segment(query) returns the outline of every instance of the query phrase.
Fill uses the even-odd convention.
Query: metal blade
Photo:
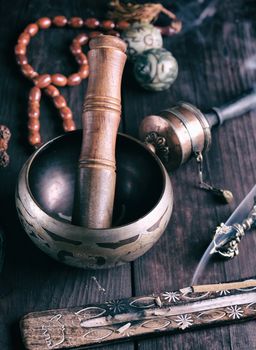
[[[242,224],[244,220],[249,218],[255,222],[255,212],[252,216],[252,210],[255,203],[256,193],[256,185],[255,185],[248,194],[239,205],[224,224],[216,228],[215,234],[212,241],[209,245],[202,257],[197,267],[192,279],[192,284],[195,284],[205,268],[213,254],[218,253],[223,256],[227,258],[231,258],[238,254],[238,248],[237,246],[245,232]]]
[[[225,224],[226,226],[230,226],[236,223],[242,223],[243,220],[247,217],[253,206],[255,201],[256,195],[256,183],[254,186],[248,194],[239,205],[228,219]]]
[[[225,224],[221,224],[216,230],[213,240],[211,249],[209,253],[211,255],[217,253],[228,258],[232,258],[238,254],[238,244],[245,233],[245,229],[243,226],[244,220],[248,220],[251,215],[252,223],[255,219],[255,216],[252,211],[253,207],[255,203],[256,193],[256,184],[249,193],[240,204],[228,219]],[[249,227],[253,226],[251,223]]]

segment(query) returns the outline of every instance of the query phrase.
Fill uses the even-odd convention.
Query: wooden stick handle
[[[167,292],[140,297],[109,301],[102,304],[93,304],[82,307],[46,311],[28,314],[21,321],[21,332],[26,349],[33,350],[73,348],[88,346],[99,346],[114,341],[120,341],[148,336],[155,336],[161,333],[174,332],[197,328],[201,326],[214,325],[223,323],[256,318],[256,293],[255,280],[248,280],[248,282],[233,283],[224,285],[227,289],[217,291],[218,285],[213,285],[215,292],[194,292],[195,287],[189,287],[173,292]]]
[[[78,180],[75,192],[75,198],[73,214],[73,223],[81,226],[93,228],[107,228],[111,226],[115,189],[116,176],[115,169],[115,153],[116,137],[120,120],[121,108],[121,82],[122,74],[126,58],[125,52],[126,46],[122,40],[115,37],[105,35],[91,40],[90,45],[90,50],[88,56],[90,71],[87,92],[85,99],[83,111],[83,134],[82,147],[79,162]]]

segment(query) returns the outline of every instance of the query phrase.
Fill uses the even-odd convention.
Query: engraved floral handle
[[[70,308],[31,313],[23,317],[21,321],[21,331],[25,347],[30,350],[56,349],[98,346],[114,341],[120,341],[151,335],[181,331],[203,326],[256,318],[256,279],[251,279],[240,282],[189,287],[172,292],[165,292],[148,296],[109,301],[102,304],[93,304],[82,307]]]

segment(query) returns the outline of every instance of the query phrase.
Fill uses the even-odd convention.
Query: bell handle
[[[256,87],[252,88],[238,98],[220,107],[214,107],[207,113],[204,114],[208,122],[211,127],[218,125],[222,125],[226,121],[243,115],[247,113],[256,108]]]

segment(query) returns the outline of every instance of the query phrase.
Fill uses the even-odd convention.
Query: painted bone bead
[[[176,79],[178,74],[178,65],[176,60],[170,52],[163,48],[158,49],[151,49],[146,51],[141,54],[136,56],[136,59],[134,63],[134,75],[136,79],[144,89],[155,91],[160,91],[168,89],[172,85]]]
[[[130,60],[134,60],[136,55],[141,53],[148,49],[157,48],[162,48],[163,44],[161,33],[159,29],[150,24],[142,23],[135,23],[122,33],[122,38],[127,44],[127,50],[126,52]]]

